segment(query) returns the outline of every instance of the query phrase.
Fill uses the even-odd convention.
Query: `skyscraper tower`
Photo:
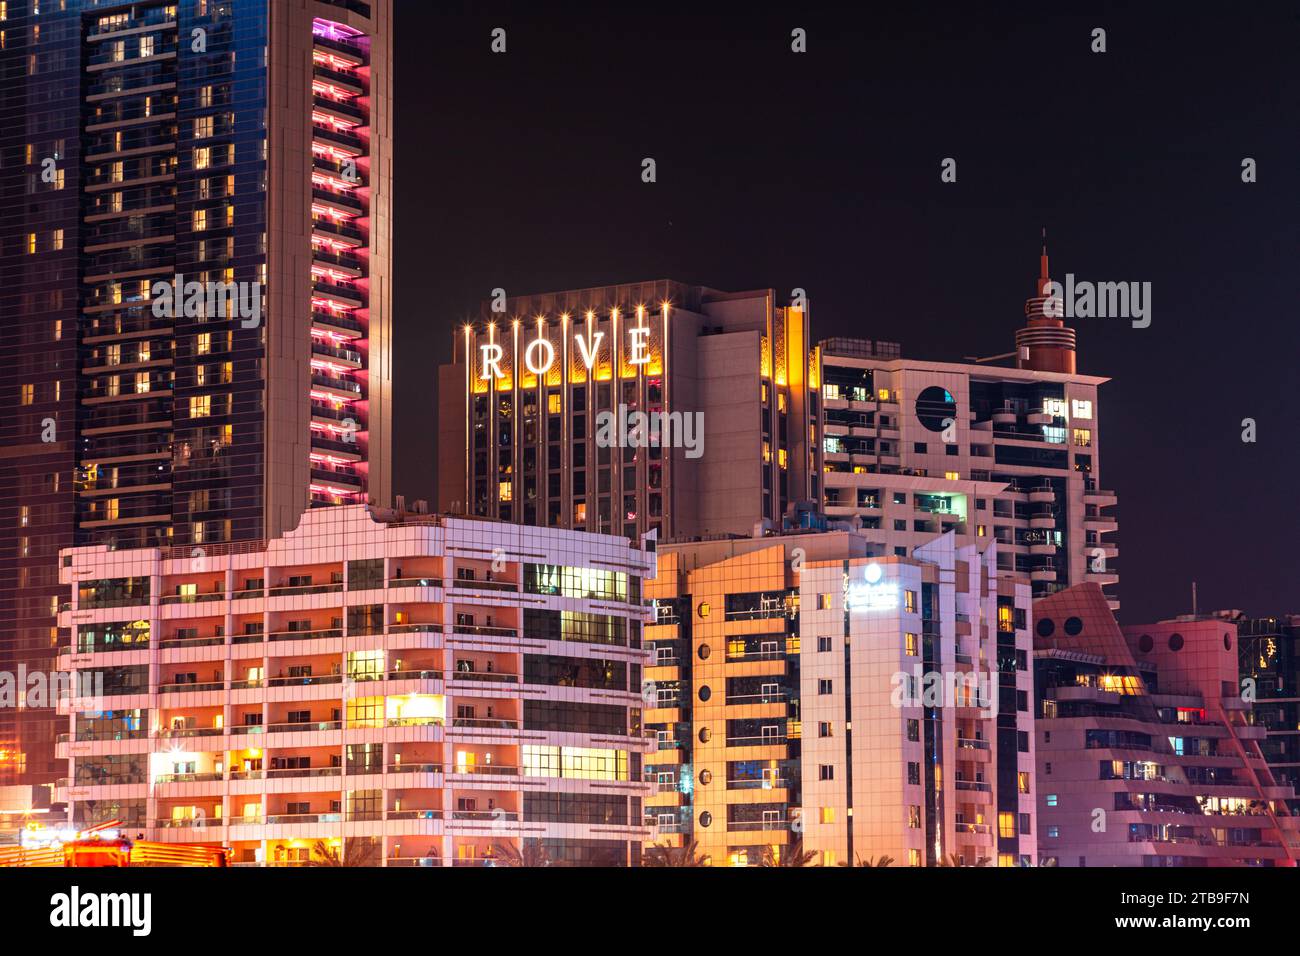
[[[389,311],[391,0],[164,0],[128,3],[87,0],[9,0],[0,4],[0,196],[0,343],[11,358],[0,369],[0,391],[10,407],[0,437],[0,670],[53,671],[56,648],[77,638],[57,633],[59,548],[81,544],[199,549],[276,536],[296,526],[305,507],[388,500],[392,330]],[[45,781],[55,776],[53,710],[0,711],[0,783]]]

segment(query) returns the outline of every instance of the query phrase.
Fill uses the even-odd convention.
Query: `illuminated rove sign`
[[[552,369],[557,359],[555,342],[543,334],[539,323],[536,336],[522,347],[523,366],[533,375],[544,376]],[[650,340],[652,330],[646,323],[646,310],[641,306],[636,311],[636,325],[630,325],[625,331],[628,353],[627,364],[634,366],[649,364],[652,360]],[[591,323],[594,313],[587,313],[587,326],[575,321],[572,343],[582,363],[589,372],[594,369],[606,332],[591,328]],[[499,342],[490,341],[479,345],[478,377],[482,379],[507,379],[510,375],[501,367],[505,356],[505,345]],[[668,304],[662,306],[662,318],[666,322],[668,315]],[[610,315],[617,321],[619,311],[615,310]]]
[[[864,581],[845,580],[845,605],[850,612],[880,611],[896,609],[899,605],[899,588],[897,583],[883,580],[883,573],[880,565],[873,563],[866,566]]]

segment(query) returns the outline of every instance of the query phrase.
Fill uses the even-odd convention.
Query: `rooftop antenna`
[[[1197,584],[1194,580],[1191,587],[1192,601],[1192,614],[1193,618],[1197,618]]]

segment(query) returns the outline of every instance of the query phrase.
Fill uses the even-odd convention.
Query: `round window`
[[[1081,633],[1083,626],[1081,619],[1073,616],[1066,619],[1064,623],[1064,629],[1068,636],[1076,636]]]
[[[707,743],[711,738],[711,733],[708,727],[704,727],[699,730],[698,737],[701,743]]]
[[[702,660],[706,660],[710,657],[711,649],[710,645],[706,644],[701,644],[698,649],[697,653],[699,658]]]
[[[1223,636],[1223,642],[1225,650],[1230,651],[1232,648],[1232,642],[1231,633],[1225,632]]]
[[[1183,648],[1185,641],[1181,634],[1175,633],[1170,635],[1168,642],[1169,649],[1175,652],[1179,651]]]
[[[699,821],[701,827],[707,828],[711,825],[713,818],[711,812],[705,811],[700,814]]]
[[[707,785],[711,783],[712,779],[712,774],[711,770],[705,769],[700,771],[699,776],[699,782],[703,785]]]
[[[697,607],[697,613],[700,618],[706,618],[710,615],[711,609],[708,602],[701,602]]]
[[[1055,623],[1049,618],[1042,618],[1036,622],[1036,631],[1039,636],[1044,638],[1051,637],[1055,631]]]
[[[915,413],[922,426],[932,432],[943,432],[949,422],[955,422],[957,407],[953,395],[946,389],[940,386],[930,386],[921,391],[915,402]]]
[[[711,690],[708,685],[704,685],[699,690],[699,699],[702,701],[708,701],[711,696]]]
[[[1154,645],[1153,639],[1150,635],[1144,634],[1139,637],[1138,645],[1141,652],[1148,653],[1153,649]]]

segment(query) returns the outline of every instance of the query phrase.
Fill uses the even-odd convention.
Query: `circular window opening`
[[[915,402],[915,413],[922,426],[932,432],[943,432],[949,422],[955,422],[957,406],[952,394],[946,389],[940,386],[930,386],[921,391]]]
[[[700,814],[699,821],[701,827],[707,828],[711,825],[713,818],[711,812],[705,811]]]
[[[1042,618],[1036,624],[1036,631],[1039,636],[1044,638],[1051,637],[1055,631],[1055,625],[1053,620],[1049,618]]]
[[[1073,616],[1066,619],[1064,623],[1064,629],[1068,636],[1076,636],[1081,633],[1083,626],[1081,619]]]
[[[1225,650],[1230,651],[1232,648],[1232,642],[1231,633],[1225,632],[1223,636],[1223,642]]]
[[[1144,634],[1139,637],[1138,645],[1141,652],[1148,653],[1153,649],[1154,645],[1153,639],[1149,634]]]
[[[1184,639],[1180,633],[1174,633],[1169,637],[1168,644],[1170,650],[1176,652],[1181,650],[1184,646]]]
[[[711,783],[712,779],[712,774],[711,770],[705,769],[699,773],[699,782],[703,785],[707,785]]]
[[[700,618],[707,618],[710,614],[711,608],[708,602],[701,602],[697,608],[697,613]]]
[[[708,701],[711,696],[711,688],[707,685],[703,685],[699,691],[699,699],[702,701]]]
[[[699,730],[698,737],[701,743],[707,743],[711,738],[711,731],[706,727]]]
[[[697,651],[698,657],[702,660],[706,660],[710,657],[711,651],[710,645],[706,644],[701,644]]]

